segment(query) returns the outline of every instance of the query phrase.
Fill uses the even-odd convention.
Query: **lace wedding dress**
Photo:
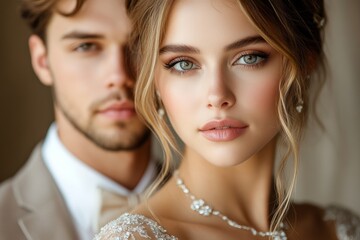
[[[101,232],[96,236],[94,240],[128,240],[143,239],[166,240],[178,240],[178,238],[169,234],[166,230],[155,221],[148,218],[142,215],[125,213],[117,219],[109,223],[101,229]],[[326,209],[325,208],[324,221],[335,221],[337,236],[339,240],[360,240],[360,218],[348,211],[338,207],[333,206]]]

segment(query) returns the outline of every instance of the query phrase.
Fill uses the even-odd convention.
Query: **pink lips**
[[[136,115],[136,114],[133,103],[129,101],[122,101],[120,102],[113,102],[106,105],[99,110],[98,113],[108,118],[115,120],[127,120],[131,118]]]
[[[224,141],[230,141],[235,139],[242,135],[248,127],[248,125],[236,120],[225,119],[225,120],[216,121],[212,121],[207,123],[202,127],[199,130],[203,136],[207,139],[211,141],[219,142]]]

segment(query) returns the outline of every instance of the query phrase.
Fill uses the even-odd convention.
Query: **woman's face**
[[[280,129],[277,113],[278,89],[282,71],[282,58],[259,34],[254,26],[248,21],[235,0],[208,0],[204,1],[182,0],[174,2],[168,20],[164,38],[160,50],[155,79],[158,92],[162,100],[164,107],[175,130],[185,144],[188,150],[218,166],[232,166],[240,163],[256,154],[274,138]]]

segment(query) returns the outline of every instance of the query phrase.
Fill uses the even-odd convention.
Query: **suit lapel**
[[[48,239],[57,240],[68,240],[77,239],[74,227],[72,225],[71,220],[64,220],[68,218],[67,213],[65,215],[63,211],[57,209],[57,204],[47,204],[41,209],[32,213],[30,213],[21,218],[18,222],[21,228],[25,235],[27,240],[50,240]]]
[[[43,161],[41,155],[41,147],[39,144],[33,152],[26,166],[14,180],[13,187],[15,198],[19,206],[27,211],[26,213],[19,217],[18,222],[28,240],[46,240],[50,239],[55,240],[67,240],[78,239],[69,213],[53,179]]]

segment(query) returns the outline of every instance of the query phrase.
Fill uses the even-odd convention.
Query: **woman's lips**
[[[230,141],[235,139],[242,135],[246,130],[249,126],[237,120],[232,120],[226,119],[224,120],[211,121],[207,123],[202,127],[199,130],[203,136],[207,139],[211,141],[219,142],[224,141]]]

